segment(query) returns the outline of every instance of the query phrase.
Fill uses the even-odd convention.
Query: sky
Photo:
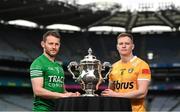
[[[162,7],[167,5],[170,4],[174,4],[176,6],[180,6],[180,0],[75,0],[75,1],[79,4],[82,5],[88,4],[90,3],[94,3],[105,4],[105,3],[110,4],[114,3],[123,5],[122,6],[122,10],[130,9],[133,10],[139,9],[140,5],[142,8],[142,4],[144,6],[149,6],[150,8],[150,10],[155,10],[161,5]],[[61,0],[59,1],[64,1],[73,2],[74,0],[66,0]]]

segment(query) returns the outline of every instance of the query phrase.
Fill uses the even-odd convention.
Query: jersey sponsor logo
[[[48,84],[49,87],[63,87],[64,81],[64,77],[58,76],[48,76],[49,81]]]
[[[115,87],[115,89],[133,89],[134,85],[132,84],[135,82],[125,82],[113,81],[113,83]]]
[[[135,69],[132,68],[128,69],[128,73],[132,73],[134,70]]]
[[[127,69],[124,68],[122,69],[120,69],[120,74],[123,75],[125,70]]]
[[[150,74],[150,70],[148,69],[142,69],[142,74]]]
[[[56,82],[63,83],[64,81],[64,77],[58,76],[48,76],[49,80],[49,82]]]
[[[49,88],[50,87],[54,87],[52,88],[57,87],[63,87],[63,84],[55,83],[48,83]]]
[[[126,68],[122,68],[124,69],[120,69],[120,74],[123,75],[126,70]],[[135,70],[132,68],[130,68],[127,70],[129,74],[130,73],[131,73]]]

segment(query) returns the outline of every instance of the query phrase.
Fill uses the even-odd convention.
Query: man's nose
[[[54,44],[51,46],[54,48],[56,48],[56,45]]]
[[[126,44],[123,44],[122,47],[126,47]]]

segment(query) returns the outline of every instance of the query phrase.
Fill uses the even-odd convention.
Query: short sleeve
[[[140,69],[138,77],[138,80],[151,80],[151,72],[150,68],[148,64],[144,62],[143,61],[140,65]]]
[[[33,78],[39,77],[43,77],[43,71],[42,64],[37,61],[35,62],[33,62],[30,67],[30,77]]]

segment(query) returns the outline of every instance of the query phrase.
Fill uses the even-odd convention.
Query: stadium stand
[[[21,56],[30,60],[37,56],[40,52],[40,49],[36,46],[38,45],[34,45],[34,42],[29,38],[33,37],[30,32],[22,30],[18,31],[18,29],[15,29],[9,28],[8,27],[3,29],[2,30],[1,32],[2,38],[6,44],[7,44],[11,47],[16,51],[18,52],[13,54],[19,55],[17,54],[22,54]],[[20,32],[22,33],[19,33]]]
[[[164,95],[159,96],[159,95],[155,96],[154,97],[151,102],[150,104],[149,102],[149,111],[153,111],[151,112],[155,111],[159,111],[157,112],[162,111],[175,111],[175,108],[179,108],[180,107],[179,103],[179,99],[180,97],[176,96],[171,96],[173,95],[168,96],[168,97]]]
[[[2,60],[3,58],[6,59],[16,59],[14,60],[18,59],[16,60],[20,59],[18,60],[24,59],[28,59],[28,57],[20,51],[19,50],[14,48],[11,46],[1,38],[0,43],[0,56]]]
[[[166,32],[162,34],[148,34],[144,35],[136,33],[134,38],[136,47],[135,50],[136,55],[141,57],[145,59],[151,65],[152,73],[152,82],[150,87],[150,91],[157,91],[165,94],[159,96],[152,94],[148,95],[149,100],[147,100],[148,107],[149,111],[176,111],[180,109],[180,104],[179,100],[180,98],[178,93],[180,88],[179,82],[180,76],[179,74],[180,70],[180,59],[179,55],[180,43],[179,32]],[[29,66],[32,60],[39,55],[42,51],[40,44],[41,39],[43,33],[47,30],[27,29],[19,28],[12,26],[6,26],[0,25],[0,65],[0,87],[3,86],[8,88],[11,87],[25,87],[31,90],[30,82],[29,77]],[[82,59],[88,54],[86,50],[91,47],[95,56],[102,61],[109,61],[112,63],[119,59],[116,49],[116,38],[117,34],[98,34],[94,32],[76,32],[72,33],[64,32],[59,31],[62,36],[62,40],[60,52],[58,56],[58,60],[62,62],[65,70],[67,89],[72,90],[79,89],[79,85],[72,79],[72,77],[67,70],[67,65],[70,61],[74,60],[78,62]],[[29,111],[32,107],[32,94],[30,95],[24,94],[24,96],[16,94],[9,95],[0,94],[0,110],[5,111],[17,110],[18,111]],[[147,59],[146,55],[148,51],[153,51],[154,55],[154,59],[150,60]],[[167,95],[167,91],[176,91],[175,97],[170,94]],[[15,103],[14,100],[23,102]],[[107,85],[103,84],[102,88]]]
[[[32,97],[31,95],[23,94],[25,95],[10,94],[1,94],[0,97],[0,111],[31,111],[32,109]]]
[[[119,58],[116,48],[116,38],[119,32],[106,32],[102,31],[98,32],[88,32],[88,28],[95,26],[112,26],[123,27],[127,32],[131,32],[135,28],[139,26],[157,25],[168,26],[171,31],[169,32],[156,31],[156,28],[149,32],[141,32],[133,33],[135,45],[134,54],[146,60],[150,64],[152,75],[152,80],[146,101],[149,112],[169,111],[168,112],[180,111],[180,47],[180,13],[179,9],[173,1],[169,2],[159,3],[156,0],[156,5],[158,8],[155,12],[147,9],[154,9],[153,4],[145,3],[140,3],[138,7],[141,11],[132,10],[132,13],[129,9],[121,12],[122,7],[118,4],[113,5],[111,8],[106,8],[106,10],[98,10],[94,7],[97,4],[90,4],[82,6],[76,4],[76,0],[72,0],[74,4],[69,4],[67,0],[62,1],[54,0],[2,0],[0,4],[0,111],[31,111],[32,107],[32,100],[33,96],[32,91],[29,74],[29,67],[32,61],[43,52],[40,43],[43,34],[47,31],[46,26],[57,23],[74,25],[80,27],[81,31],[74,31],[58,30],[62,36],[60,52],[57,58],[59,62],[61,62],[65,71],[65,79],[66,89],[73,91],[81,88],[78,83],[73,80],[71,75],[67,70],[67,66],[69,62],[74,60],[78,62],[88,54],[87,52],[88,48],[92,48],[94,54],[101,62],[108,61],[112,63],[118,60]],[[37,28],[22,27],[14,25],[9,25],[8,21],[18,19],[22,19],[32,21],[38,24]],[[107,81],[99,87],[101,90],[107,87]],[[149,60],[147,55],[149,52],[153,53],[153,58]],[[20,91],[20,95],[17,91]]]

